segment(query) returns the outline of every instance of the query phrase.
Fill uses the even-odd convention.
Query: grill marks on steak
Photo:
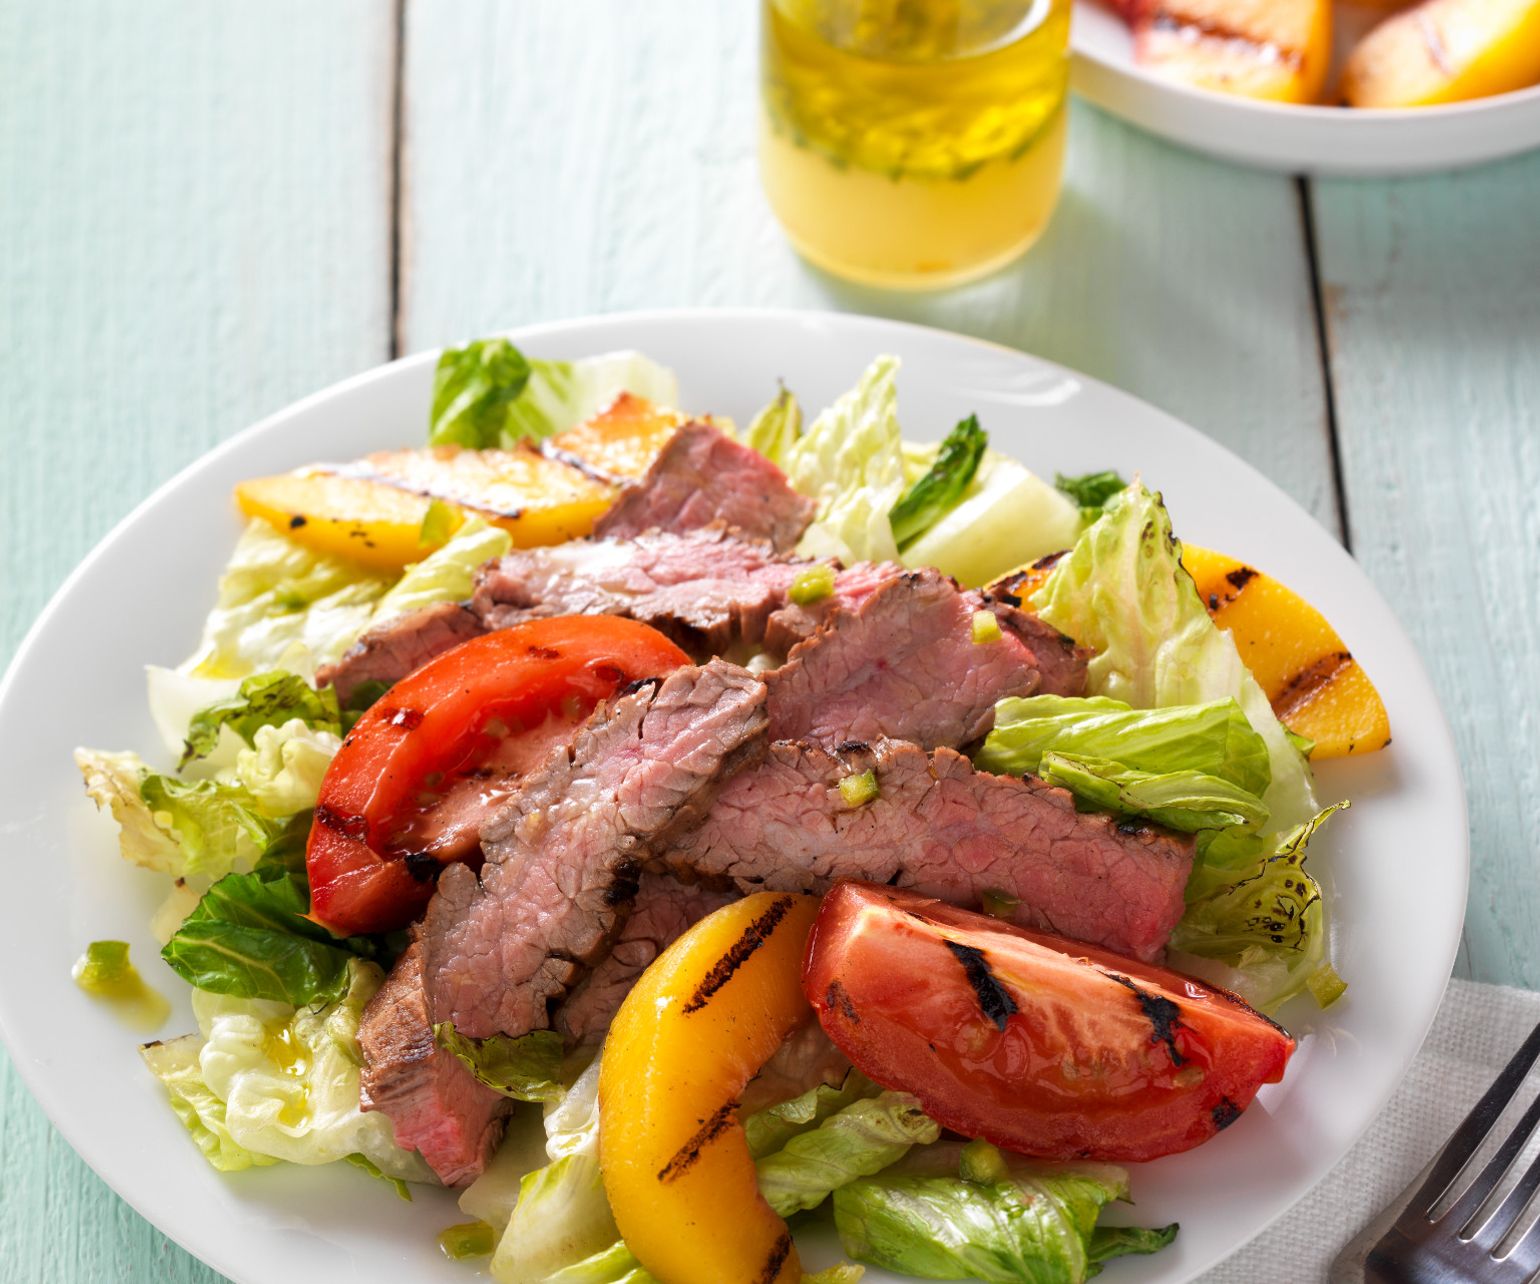
[[[771,738],[804,740],[832,749],[847,741],[907,740],[928,749],[940,746],[960,747],[984,736],[993,726],[995,702],[1004,697],[1030,695],[1042,681],[1033,653],[1013,631],[1003,629],[995,641],[975,643],[972,622],[983,601],[932,568],[892,576],[853,610],[838,607],[818,633],[793,648],[786,664],[767,675]]]
[[[964,756],[945,748],[929,754],[914,745],[890,741],[837,754],[805,744],[775,742],[764,763],[727,783],[704,823],[678,841],[659,863],[672,871],[704,879],[727,880],[742,890],[822,891],[841,877],[905,886],[960,906],[978,906],[986,890],[1017,898],[1016,921],[1147,960],[1158,957],[1183,909],[1183,893],[1193,859],[1192,841],[1152,827],[1118,824],[1112,816],[1076,812],[1071,794],[1038,782],[975,771]],[[865,805],[851,809],[837,790],[840,778],[873,769],[880,794]]]
[[[713,661],[699,668],[685,669],[595,712],[570,749],[558,750],[487,824],[482,835],[486,861],[479,878],[464,864],[446,868],[428,908],[424,929],[424,973],[432,1020],[449,1021],[465,1036],[515,1035],[548,1026],[548,1012],[605,952],[637,889],[643,863],[700,820],[725,779],[764,752],[765,688],[754,676],[727,662]]]
[[[360,1022],[359,1041],[363,1057],[361,1080],[361,1109],[381,1111],[393,1121],[397,1145],[418,1151],[446,1186],[463,1186],[480,1174],[502,1135],[504,1120],[513,1103],[480,1082],[458,1059],[435,1044],[423,989],[421,945],[414,943],[400,956],[383,985],[366,1006]]]
[[[734,441],[709,424],[694,422],[682,426],[661,450],[641,481],[625,490],[617,502],[596,524],[594,535],[629,539],[654,529],[680,533],[720,523],[737,529],[744,537],[764,539],[779,551],[793,550],[817,509],[814,502],[793,490],[784,473],[763,455]]]
[[[570,1045],[601,1039],[624,999],[639,976],[669,944],[707,914],[737,898],[737,893],[684,884],[660,875],[644,874],[639,882],[635,901],[628,918],[615,936],[609,953],[574,989],[554,1016],[553,1025]]]

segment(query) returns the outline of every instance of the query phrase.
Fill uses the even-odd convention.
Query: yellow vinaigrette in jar
[[[844,277],[880,286],[945,286],[986,274],[1023,252],[1045,228],[1058,196],[1065,142],[1070,0],[765,0],[762,41],[763,113],[760,160],[770,205],[798,250],[813,263]]]

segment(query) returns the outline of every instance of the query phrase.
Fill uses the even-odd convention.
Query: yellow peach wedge
[[[541,446],[544,453],[572,463],[604,479],[618,482],[642,476],[685,418],[678,412],[657,407],[642,397],[623,392],[605,409],[585,422],[547,439]]]
[[[802,956],[817,910],[817,898],[762,892],[726,906],[697,923],[655,960],[626,998],[603,1045],[600,1073],[600,1164],[606,1193],[623,1239],[652,1277],[675,1284],[722,1284],[723,1280],[792,1284],[803,1277],[787,1226],[762,1197],[736,1104],[744,1086],[786,1038],[813,1015],[801,989]]]
[[[1134,25],[1136,62],[1163,75],[1200,88],[1278,102],[1307,103],[1319,98],[1330,62],[1332,34],[1332,0],[1153,0],[1142,6]]]
[[[1387,18],[1357,44],[1343,71],[1343,93],[1349,105],[1362,108],[1394,108],[1436,105],[1499,94],[1540,83],[1540,0],[1426,0]]]

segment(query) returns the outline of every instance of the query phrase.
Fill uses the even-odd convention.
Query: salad
[[[192,986],[196,1031],[142,1049],[191,1139],[217,1170],[348,1161],[396,1188],[454,1187],[467,1221],[445,1228],[440,1245],[508,1282],[855,1281],[867,1264],[921,1278],[1080,1282],[1117,1256],[1159,1252],[1179,1229],[1108,1224],[1102,1210],[1130,1197],[1128,1165],[1212,1143],[1287,1066],[1296,1042],[1270,1015],[1288,1002],[1330,1005],[1348,985],[1330,962],[1329,904],[1310,868],[1310,843],[1339,807],[1318,801],[1309,762],[1388,744],[1388,719],[1372,683],[1319,613],[1261,570],[1177,541],[1159,493],[1110,471],[1049,482],[994,449],[974,415],[931,446],[901,436],[895,358],[878,357],[848,393],[810,419],[785,387],[746,425],[683,413],[674,374],[635,352],[546,362],[494,337],[441,355],[424,445],[242,482],[234,498],[246,521],[196,648],[180,665],[147,670],[161,752],[76,751],[88,794],[116,821],[122,856],[167,878],[154,926],[165,964]],[[88,946],[76,981],[107,1002],[144,1004],[146,988],[121,942]],[[805,1274],[792,1230],[831,1223],[848,1261]]]

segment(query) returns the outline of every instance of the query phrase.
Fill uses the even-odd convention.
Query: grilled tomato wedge
[[[688,662],[686,654],[656,630],[632,620],[607,616],[573,616],[536,620],[467,641],[437,657],[389,689],[358,719],[324,776],[306,850],[312,918],[340,935],[383,932],[406,926],[427,905],[441,865],[479,857],[478,826],[487,806],[573,733],[596,705],[630,682],[661,676]]]
[[[1261,1084],[1279,1081],[1296,1043],[1285,1031],[1228,993],[1178,973],[955,908],[911,892],[847,881],[826,896],[808,944],[802,983],[825,1031],[858,1068],[879,1084],[912,1093],[931,1117],[948,1129],[1040,1158],[1140,1161],[1190,1149],[1231,1124],[1251,1102]]]

